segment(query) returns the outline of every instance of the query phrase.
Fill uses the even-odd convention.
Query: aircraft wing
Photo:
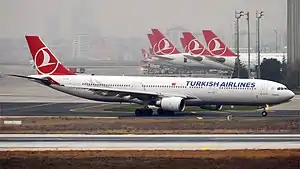
[[[140,100],[146,100],[159,98],[168,97],[180,97],[186,99],[195,99],[195,97],[193,96],[189,96],[181,94],[177,94],[163,93],[154,92],[142,90],[137,90],[119,89],[106,87],[90,86],[84,86],[68,85],[64,85],[67,87],[71,87],[85,89],[92,91],[96,94],[102,95],[105,96],[113,96],[121,98],[127,98],[131,100],[135,99],[136,98]]]
[[[62,86],[74,88],[86,89],[92,91],[96,94],[102,95],[105,96],[114,96],[117,98],[121,98],[130,100],[137,99],[144,101],[145,100],[156,100],[157,98],[172,97],[180,97],[186,99],[198,99],[197,97],[190,95],[177,94],[165,93],[161,93],[148,91],[142,90],[137,90],[119,89],[106,87],[92,86],[88,86],[68,85],[62,85]],[[45,85],[50,85],[54,83],[53,79],[49,77],[39,78],[30,77],[21,75],[7,74],[9,76],[13,76],[17,77],[36,81]],[[61,84],[56,84],[59,85]]]

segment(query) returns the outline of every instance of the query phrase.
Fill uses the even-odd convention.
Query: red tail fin
[[[153,50],[153,47],[157,44],[157,40],[155,38],[152,34],[147,34],[147,36],[152,47]]]
[[[236,54],[229,49],[220,39],[219,37],[214,34],[211,30],[203,30],[203,34],[209,50],[212,55],[227,56],[237,56],[237,54]]]
[[[199,55],[208,56],[212,56],[208,50],[206,49],[205,48],[199,41],[199,40],[196,39],[192,33],[188,32],[184,32],[182,33],[184,37],[183,36],[185,43],[186,41],[186,48],[187,52],[192,54],[193,55]]]
[[[60,62],[54,55],[50,50],[42,41],[38,36],[25,36],[32,56],[33,58],[35,67],[39,75],[72,75],[75,74],[71,72],[60,63]]]
[[[153,36],[157,42],[153,46],[153,52],[158,55],[163,55],[176,54],[180,53],[178,49],[157,29],[152,29],[153,35]]]
[[[180,38],[181,43],[184,50],[184,52],[189,53],[189,52],[186,45],[186,40],[185,42],[184,38]]]

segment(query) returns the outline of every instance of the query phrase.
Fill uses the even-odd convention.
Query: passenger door
[[[144,85],[142,83],[138,82],[135,82],[131,84],[131,89],[133,90],[137,90],[144,91],[145,89]]]
[[[258,100],[260,98],[266,98],[268,95],[268,84],[266,83],[262,83],[261,87],[257,96]]]

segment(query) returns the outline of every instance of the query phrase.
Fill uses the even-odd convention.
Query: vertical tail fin
[[[60,63],[60,62],[50,50],[43,42],[38,36],[30,36],[26,35],[25,37],[34,62],[35,68],[40,75],[71,75],[75,74],[71,72]]]
[[[153,35],[154,34],[147,34],[147,36],[152,47],[152,52],[154,47],[155,45],[156,47],[157,41]]]
[[[201,44],[199,40],[195,38],[193,34],[190,32],[183,32],[182,35],[183,33],[183,38],[186,44],[186,48],[187,52],[192,54],[193,55],[199,55],[208,56],[212,56],[208,50]]]
[[[180,39],[184,52],[189,53],[188,49],[187,48],[186,42],[184,38],[180,38]]]
[[[207,45],[208,47],[209,52],[213,55],[226,56],[237,56],[237,54],[236,54],[229,49],[220,39],[220,38],[213,33],[213,31],[209,30],[204,30],[202,31]]]
[[[151,46],[153,47],[153,52],[158,55],[163,55],[176,54],[180,53],[178,49],[163,35],[158,29],[152,29],[152,35],[154,38],[156,42],[155,45]]]

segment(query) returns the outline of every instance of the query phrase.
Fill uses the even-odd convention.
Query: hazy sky
[[[274,28],[283,33],[286,28],[286,0],[0,0],[0,19],[1,23],[0,32],[0,37],[23,37],[25,33],[36,34],[43,36],[56,36],[54,32],[59,32],[59,36],[72,36],[78,28],[74,22],[78,24],[80,22],[92,31],[107,36],[128,37],[132,36],[145,37],[145,34],[152,28],[158,28],[165,32],[169,28],[180,26],[192,31],[200,31],[209,28],[221,34],[226,38],[232,37],[233,30],[234,14],[234,9],[241,10],[250,11],[251,15],[251,26],[252,32],[255,32],[255,10],[264,10],[265,14],[260,25],[262,30],[271,32]],[[246,19],[243,18],[240,25],[241,29],[246,29]]]

